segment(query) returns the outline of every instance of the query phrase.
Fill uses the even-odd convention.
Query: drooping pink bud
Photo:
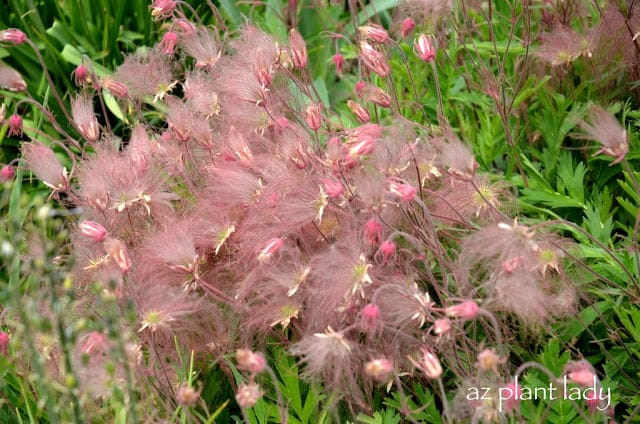
[[[9,165],[4,165],[0,170],[0,182],[4,182],[12,180],[15,176],[15,171],[13,167]]]
[[[236,354],[237,368],[241,370],[245,370],[255,374],[263,372],[266,368],[266,360],[263,354],[259,352],[254,352],[248,349],[237,349]]]
[[[343,55],[339,53],[336,53],[333,57],[332,59],[335,66],[336,72],[336,73],[341,74],[345,63],[345,60]]]
[[[106,89],[112,94],[116,97],[120,98],[124,98],[128,97],[128,89],[125,84],[115,81],[109,78],[105,78],[101,80],[101,84],[102,88]]]
[[[81,235],[90,239],[96,242],[100,242],[104,241],[107,235],[107,230],[100,224],[94,221],[86,220],[79,223],[78,226]]]
[[[23,119],[17,114],[13,114],[9,119],[9,130],[7,135],[10,137],[15,136],[19,137],[23,135]]]
[[[389,192],[394,195],[398,197],[405,202],[410,202],[415,199],[416,195],[416,189],[410,184],[396,178],[392,178],[388,180],[389,188]]]
[[[365,306],[362,310],[362,323],[364,328],[369,330],[377,327],[380,321],[380,310],[378,306],[370,303]]]
[[[348,156],[354,159],[371,154],[375,150],[376,146],[376,142],[374,138],[367,135],[363,135],[348,148]]]
[[[4,331],[0,331],[0,353],[1,353],[6,356],[8,355],[8,347],[10,339],[8,334]]]
[[[479,311],[478,305],[473,301],[466,301],[459,304],[445,308],[445,315],[452,318],[460,318],[464,320],[468,320],[475,319]]]
[[[378,75],[385,78],[390,72],[391,69],[384,54],[377,50],[370,44],[365,41],[360,41],[360,56],[365,66]]]
[[[268,241],[261,251],[258,256],[258,261],[262,263],[266,262],[276,253],[283,247],[284,243],[284,239],[280,238],[273,238]]]
[[[364,228],[364,233],[367,240],[371,245],[379,245],[382,239],[382,224],[375,219],[376,218],[372,218],[366,222]]]
[[[317,103],[307,106],[306,111],[305,120],[307,124],[312,131],[316,131],[321,127],[322,122],[321,104]]]
[[[522,390],[520,386],[515,384],[514,382],[509,382],[506,386],[499,389],[499,397],[501,401],[502,410],[507,413],[510,413],[514,411],[519,408],[521,398],[522,394]]]
[[[423,371],[428,378],[432,379],[436,379],[440,377],[443,372],[442,367],[439,360],[436,355],[433,354],[429,348],[423,346],[422,351],[422,356],[417,364],[413,363],[418,366],[419,369]]]
[[[370,121],[370,115],[364,107],[358,103],[348,99],[347,104],[348,108],[352,111],[360,123],[364,124]]]
[[[379,25],[375,24],[369,24],[371,25],[360,26],[359,31],[362,36],[380,44],[385,43],[389,38],[388,32],[384,28]]]
[[[570,362],[565,368],[565,372],[567,376],[570,381],[579,385],[583,387],[592,387],[596,382],[597,378],[595,371],[590,363],[585,360]]]
[[[388,359],[384,358],[380,358],[369,361],[365,363],[364,368],[365,374],[380,382],[386,382],[393,371],[393,363]]]
[[[402,38],[405,38],[411,34],[415,28],[416,25],[414,20],[412,18],[408,17],[404,19],[403,19],[401,23],[400,34]]]
[[[171,17],[176,7],[176,0],[154,0],[150,7],[151,7],[151,14],[154,19],[157,20],[165,19]]]
[[[289,33],[289,42],[291,50],[293,66],[297,69],[302,69],[306,68],[308,60],[306,43],[303,38],[298,31],[294,28],[292,28]]]
[[[6,42],[18,45],[24,43],[27,39],[26,34],[22,31],[18,29],[14,28],[10,28],[0,32],[0,42]]]
[[[180,18],[173,21],[181,32],[185,35],[190,35],[195,33],[196,29],[193,23],[186,19]]]
[[[186,383],[182,383],[177,389],[175,398],[177,403],[182,406],[190,407],[196,405],[202,391],[202,387],[197,389]]]
[[[382,260],[385,265],[393,256],[394,256],[396,251],[396,247],[395,243],[389,240],[385,241],[381,245],[379,250],[382,256]]]
[[[354,86],[354,90],[357,96],[361,98],[364,96],[365,91],[367,87],[367,84],[363,81],[359,80]]]
[[[420,59],[426,62],[430,62],[434,60],[436,53],[436,49],[434,43],[433,36],[429,36],[423,33],[419,35],[414,44],[414,50]]]
[[[100,332],[91,332],[87,337],[82,347],[81,351],[85,354],[90,356],[95,353],[99,353],[103,352],[107,344],[107,336]]]
[[[162,52],[167,55],[172,55],[174,52],[178,42],[178,34],[173,31],[167,31],[163,36],[160,45]]]
[[[123,273],[127,273],[131,268],[132,264],[126,245],[121,240],[113,238],[107,238],[104,242],[104,246],[105,250],[109,257],[113,259]]]
[[[91,82],[91,79],[89,75],[89,69],[83,64],[81,64],[76,67],[72,73],[72,75],[74,82],[77,86],[83,86]]]
[[[451,321],[447,318],[440,318],[435,321],[432,328],[433,329],[433,333],[439,336],[441,336],[449,332],[451,328]]]
[[[331,179],[326,179],[322,181],[328,197],[330,198],[334,198],[338,197],[342,195],[344,191],[344,189],[342,185],[339,181]]]

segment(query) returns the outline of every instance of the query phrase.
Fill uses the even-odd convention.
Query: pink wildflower
[[[445,314],[449,317],[456,318],[460,318],[464,320],[469,320],[474,319],[478,315],[479,309],[478,305],[473,301],[466,301],[456,305],[445,308]]]
[[[0,88],[6,89],[10,91],[17,92],[26,90],[27,84],[19,73],[12,68],[5,64],[0,61]]]
[[[377,50],[371,45],[365,41],[360,41],[360,56],[365,66],[378,75],[385,78],[390,72],[391,69],[387,60],[383,53]]]
[[[323,183],[326,193],[329,198],[335,198],[341,196],[344,192],[343,185],[339,181],[331,179],[324,179]]]
[[[345,60],[343,55],[339,53],[337,53],[333,56],[332,60],[335,66],[336,72],[337,74],[342,73],[343,68],[345,63]]]
[[[426,62],[431,62],[434,60],[436,53],[436,49],[434,45],[433,36],[428,36],[425,34],[420,34],[416,40],[414,44],[414,50],[420,59]]]
[[[388,181],[388,189],[390,193],[400,198],[404,202],[410,202],[415,199],[417,191],[412,185],[408,183],[397,178],[390,178]]]
[[[154,20],[160,20],[165,19],[171,17],[176,7],[177,3],[175,0],[155,0],[151,5],[151,14]]]
[[[387,240],[380,245],[379,252],[382,257],[382,263],[385,264],[389,262],[391,258],[395,255],[396,250],[396,246],[394,242]]]
[[[91,356],[95,354],[103,353],[105,351],[107,344],[107,336],[100,332],[90,332],[86,337],[83,344],[81,349],[82,353]]]
[[[91,80],[88,68],[83,64],[79,64],[72,73],[72,76],[76,85],[79,86],[83,86],[91,82]]]
[[[29,169],[46,185],[55,191],[65,192],[69,187],[69,181],[66,168],[64,167],[50,148],[39,142],[31,142],[22,145],[22,153]]]
[[[411,34],[415,28],[416,25],[414,20],[412,18],[408,17],[404,19],[403,19],[401,23],[400,34],[402,38],[405,38]]]
[[[506,386],[499,389],[500,393],[500,399],[502,399],[502,410],[506,412],[506,413],[510,413],[518,409],[520,404],[520,400],[522,395],[522,388],[518,385],[513,382],[509,382]]]
[[[322,121],[321,105],[319,103],[315,103],[310,105],[306,108],[305,120],[307,124],[312,131],[316,131],[320,128]]]
[[[0,170],[0,182],[4,182],[12,180],[15,176],[15,171],[13,167],[9,165],[4,165]]]
[[[1,353],[6,356],[8,355],[8,347],[10,339],[8,334],[4,331],[0,331],[0,353]]]
[[[162,52],[167,55],[172,55],[174,52],[178,42],[178,34],[173,31],[167,31],[163,36],[160,45]]]
[[[196,404],[202,390],[202,387],[197,389],[188,384],[184,383],[177,388],[176,393],[176,401],[179,405],[189,407],[193,406]]]
[[[72,102],[72,114],[76,128],[85,139],[90,142],[96,142],[100,135],[100,128],[96,117],[94,113],[92,100],[88,97],[84,96],[79,96]]]
[[[100,242],[104,241],[107,235],[107,230],[100,224],[94,221],[86,220],[79,223],[78,226],[81,235],[90,239],[96,242]]]
[[[382,382],[386,382],[393,371],[393,362],[386,358],[379,358],[366,362],[364,366],[364,370],[367,375],[378,381]]]
[[[367,240],[370,244],[375,245],[379,245],[382,239],[382,224],[374,218],[369,219],[364,226],[364,233]]]
[[[593,367],[590,363],[585,360],[571,362],[565,366],[565,373],[570,381],[579,385],[583,387],[592,387],[597,380],[597,376]]]
[[[129,93],[127,86],[125,84],[115,81],[110,78],[103,78],[100,82],[102,88],[107,89],[113,96],[120,98],[124,98],[128,97]]]
[[[13,114],[9,119],[9,130],[7,135],[10,137],[15,136],[19,137],[23,135],[23,121],[22,117],[17,114]]]
[[[352,111],[360,123],[364,124],[370,121],[370,115],[364,107],[358,103],[348,99],[347,104],[348,108]]]
[[[380,44],[384,43],[389,40],[389,35],[387,31],[379,25],[375,24],[371,24],[369,25],[361,26],[358,28],[361,35],[366,38],[370,39],[370,40]]]
[[[452,324],[450,320],[447,318],[440,318],[435,321],[432,327],[433,333],[437,335],[437,336],[441,336],[448,333],[451,329]]]
[[[433,379],[439,379],[443,372],[443,370],[439,360],[436,355],[432,353],[431,349],[424,347],[422,349],[422,354],[421,358],[417,362],[412,359],[410,359],[413,364],[422,371],[423,371],[428,378]]]
[[[25,33],[18,29],[11,28],[1,31],[0,32],[0,42],[6,42],[14,44],[21,44],[23,43],[28,39]]]
[[[254,406],[263,395],[264,393],[258,384],[254,383],[244,384],[244,383],[239,386],[235,397],[238,404],[241,408],[250,408]]]
[[[274,238],[269,240],[260,252],[258,256],[258,261],[262,263],[266,262],[283,247],[285,241],[281,238]]]
[[[294,28],[292,28],[289,33],[289,42],[291,50],[293,66],[297,69],[302,69],[306,68],[308,60],[306,44],[303,38],[298,31]]]
[[[248,349],[238,349],[236,352],[236,357],[237,365],[238,369],[248,371],[255,374],[263,372],[266,368],[266,360],[263,354],[259,352],[254,352]]]
[[[127,273],[131,269],[132,263],[126,245],[121,240],[114,238],[108,237],[104,242],[104,247],[106,252],[114,261],[118,266],[123,273]]]

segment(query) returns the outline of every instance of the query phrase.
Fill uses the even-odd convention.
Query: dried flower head
[[[22,150],[23,156],[29,169],[46,185],[53,190],[63,192],[69,189],[69,181],[66,168],[60,162],[52,149],[39,142],[23,143]]]
[[[292,28],[289,33],[289,41],[291,52],[291,56],[293,64],[296,69],[303,69],[307,67],[308,57],[306,44],[303,38],[298,31],[294,28]]]
[[[589,109],[588,122],[583,119],[580,123],[581,129],[586,133],[580,137],[596,141],[603,145],[595,154],[602,153],[613,158],[612,165],[621,162],[625,157],[629,148],[628,136],[626,131],[615,117],[600,106],[594,105]]]
[[[100,128],[96,117],[94,113],[92,99],[86,96],[80,95],[72,103],[72,114],[76,128],[85,139],[90,142],[95,142],[99,139],[100,133]]]

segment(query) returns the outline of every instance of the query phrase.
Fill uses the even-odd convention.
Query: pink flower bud
[[[79,64],[72,73],[72,76],[76,85],[79,86],[83,86],[91,82],[88,69],[84,64]]]
[[[414,44],[414,50],[420,59],[426,62],[430,62],[434,60],[436,53],[436,49],[434,45],[433,36],[428,36],[422,32],[416,40]]]
[[[479,308],[477,304],[473,301],[466,301],[459,304],[449,307],[445,308],[445,314],[449,317],[456,318],[460,318],[464,320],[470,320],[475,318],[479,312]]]
[[[402,38],[405,38],[411,34],[415,28],[416,25],[414,20],[412,18],[408,17],[401,22],[400,34]]]
[[[164,34],[160,43],[161,49],[164,54],[168,55],[172,55],[174,52],[178,42],[178,34],[173,31],[169,31]]]
[[[19,29],[11,28],[0,32],[0,42],[6,42],[14,44],[20,44],[24,43],[27,39],[27,35]]]
[[[589,387],[593,386],[597,379],[597,377],[593,368],[590,363],[585,360],[574,362],[568,364],[565,369],[565,373],[570,381],[579,385],[583,387]]]
[[[305,120],[307,124],[312,131],[317,131],[320,127],[322,122],[321,105],[317,103],[307,106],[306,111]]]
[[[345,60],[343,55],[339,53],[338,53],[334,55],[332,59],[336,69],[336,73],[342,73],[343,68],[345,63]]]
[[[261,251],[258,256],[258,261],[262,263],[266,262],[276,253],[283,247],[284,243],[284,239],[280,238],[273,238],[267,242],[265,246]]]
[[[99,332],[91,332],[87,337],[84,343],[83,343],[81,351],[85,354],[90,355],[90,356],[96,353],[104,352],[105,348],[107,344],[107,337],[103,333]]]
[[[10,137],[15,136],[19,137],[23,135],[23,120],[18,114],[13,114],[9,119],[9,130],[7,135]]]
[[[13,167],[9,165],[4,165],[0,170],[0,182],[4,182],[12,180],[15,176],[15,171]]]
[[[377,43],[385,43],[389,38],[388,32],[383,28],[379,25],[375,24],[368,25],[359,27],[359,31],[362,36],[371,40]]]
[[[176,0],[155,0],[151,5],[151,14],[154,19],[157,20],[165,19],[171,17],[176,7]]]
[[[368,361],[369,362],[365,363],[364,368],[365,374],[369,376],[378,381],[383,382],[387,381],[389,377],[393,371],[393,363],[389,359],[383,358]]]
[[[360,56],[364,64],[368,68],[373,72],[382,77],[387,76],[390,72],[390,67],[386,58],[383,53],[375,49],[375,48],[365,41],[360,41]]]
[[[367,221],[364,227],[364,233],[369,243],[376,246],[380,244],[382,237],[382,226],[375,218],[371,218],[371,219]]]
[[[506,413],[510,413],[519,408],[522,391],[521,387],[517,385],[513,382],[511,382],[505,386],[499,389],[500,397],[502,400],[502,408]]]
[[[500,364],[504,363],[504,359],[499,356],[493,349],[483,349],[477,356],[477,361],[476,365],[480,371],[486,372],[490,370],[497,372],[497,368]]]
[[[6,356],[8,355],[8,347],[10,339],[8,334],[4,331],[0,331],[0,353],[1,353]]]
[[[386,264],[395,254],[396,250],[396,246],[394,242],[388,240],[384,242],[381,245],[379,250],[382,256],[382,261]]]
[[[107,230],[100,224],[94,221],[86,220],[78,224],[80,234],[96,242],[100,242],[104,241],[107,235]]]
[[[355,84],[354,89],[354,90],[357,96],[361,98],[364,96],[365,91],[367,87],[367,84],[363,81],[359,81]]]
[[[394,195],[398,197],[405,202],[411,202],[416,196],[416,189],[411,185],[401,180],[395,178],[391,178],[388,182],[389,186],[389,192]]]
[[[195,33],[196,29],[193,23],[185,19],[181,18],[177,19],[175,19],[174,22],[177,26],[180,31],[185,35],[190,35]]]
[[[440,318],[442,319],[437,319],[434,323],[432,329],[433,329],[433,333],[439,336],[443,335],[447,333],[451,330],[451,321],[447,318]]]
[[[248,384],[241,384],[238,388],[238,390],[235,397],[238,404],[241,408],[248,408],[253,407],[262,396],[263,392],[258,384],[254,383]]]
[[[334,198],[338,197],[342,195],[344,191],[342,184],[338,181],[331,179],[325,179],[323,182],[324,187],[328,197],[330,198]]]
[[[370,115],[363,106],[358,103],[351,100],[347,100],[347,105],[352,112],[356,117],[360,123],[366,123],[370,121]]]
[[[381,316],[380,311],[378,306],[374,304],[367,304],[362,310],[362,327],[367,330],[371,330],[377,328],[380,323]]]
[[[237,368],[241,370],[245,370],[255,374],[263,372],[266,368],[266,360],[263,354],[259,352],[253,352],[248,349],[238,349],[236,353]]]
[[[304,40],[298,31],[294,28],[292,28],[289,33],[289,42],[291,50],[293,66],[297,69],[302,69],[306,68],[308,60],[306,44]]]
[[[376,146],[376,142],[374,138],[367,135],[363,135],[355,142],[348,148],[348,155],[352,158],[358,158],[362,156],[370,154],[374,151]]]
[[[113,259],[123,273],[127,273],[131,269],[132,263],[125,244],[121,240],[113,238],[107,238],[104,242],[104,247],[109,257]]]
[[[436,379],[441,376],[443,371],[439,359],[433,354],[429,348],[423,347],[422,350],[422,356],[418,363],[414,363],[419,369],[423,371],[428,378],[432,379]]]
[[[124,98],[128,97],[128,90],[125,84],[115,81],[109,78],[104,78],[101,82],[102,88],[106,89],[112,94],[116,97],[120,98]]]

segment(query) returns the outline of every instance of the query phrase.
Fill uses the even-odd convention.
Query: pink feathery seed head
[[[321,103],[315,103],[307,106],[305,113],[305,120],[307,124],[312,131],[317,131],[320,127],[322,123]]]
[[[296,69],[302,69],[306,68],[308,60],[307,49],[306,44],[303,38],[298,31],[294,28],[292,28],[289,33],[289,41],[291,52],[292,60],[293,64]]]
[[[402,38],[406,38],[407,37],[412,33],[416,26],[415,22],[412,18],[408,17],[403,19],[400,25],[400,34]]]
[[[388,189],[389,193],[399,198],[404,202],[410,202],[414,200],[417,192],[415,188],[410,184],[406,182],[395,177],[393,177],[388,180]]]
[[[101,88],[108,90],[113,96],[120,98],[125,98],[129,96],[129,91],[126,85],[120,82],[118,82],[110,78],[102,78],[100,81]]]
[[[217,35],[211,30],[204,28],[197,28],[195,32],[191,34],[185,34],[180,39],[180,44],[185,52],[196,60],[195,67],[200,69],[211,70],[219,59],[221,54],[220,45]]]
[[[248,349],[237,349],[236,354],[237,368],[241,370],[245,370],[255,374],[261,373],[265,370],[267,365],[266,360],[263,354],[259,352],[254,352]]]
[[[443,371],[441,364],[437,356],[427,347],[422,347],[422,355],[417,363],[412,360],[412,361],[416,367],[423,371],[428,378],[433,379],[438,379],[442,375]]]
[[[10,28],[2,31],[0,31],[0,42],[6,42],[14,44],[20,44],[24,43],[27,39],[26,34],[22,31],[18,29],[14,28]]]
[[[580,127],[585,133],[579,137],[593,140],[599,142],[603,146],[595,153],[598,154],[602,153],[613,158],[612,165],[621,162],[625,157],[629,149],[628,135],[626,130],[613,115],[603,108],[594,104],[589,110],[588,119],[580,121]]]
[[[8,181],[13,180],[16,174],[14,167],[10,165],[4,165],[0,170],[0,182],[4,182]]]
[[[379,221],[374,218],[371,218],[365,223],[364,228],[364,233],[367,240],[369,244],[377,246],[381,243],[382,237],[382,225]]]
[[[449,333],[450,329],[451,331],[452,324],[451,320],[447,318],[438,318],[434,323],[432,327],[433,333],[438,336],[442,336]]]
[[[332,58],[336,71],[338,74],[342,73],[345,64],[345,60],[344,56],[340,53],[336,53]]]
[[[100,128],[94,112],[92,99],[88,96],[80,95],[72,102],[72,116],[76,127],[82,136],[89,142],[95,142],[99,139],[100,133]]]
[[[28,168],[46,185],[55,191],[63,192],[69,189],[69,181],[66,168],[62,164],[52,149],[39,142],[30,142],[22,145],[22,153]]]
[[[125,274],[130,270],[132,266],[132,262],[128,252],[128,250],[124,242],[115,238],[109,237],[104,240],[104,247],[106,252],[113,261],[117,264],[121,271]]]
[[[389,34],[384,28],[379,25],[375,24],[368,24],[370,25],[361,26],[358,28],[360,35],[374,42],[382,44],[389,40]]]
[[[2,88],[14,92],[18,92],[26,90],[27,84],[19,73],[15,70],[4,63],[0,62],[0,88]]]
[[[252,383],[246,384],[244,383],[239,386],[235,396],[237,402],[240,407],[244,409],[253,407],[263,395],[264,393],[260,386],[256,383]]]
[[[96,354],[104,353],[107,347],[108,342],[107,338],[105,334],[100,332],[90,332],[84,339],[84,341],[81,346],[81,352],[86,355],[93,356]]]
[[[164,19],[169,18],[173,15],[173,13],[176,8],[177,4],[176,0],[154,0],[150,7],[151,9],[151,14],[154,20],[160,20]]]
[[[356,117],[361,124],[370,122],[370,115],[364,107],[358,103],[351,100],[347,100],[347,106]]]
[[[446,316],[453,318],[459,318],[465,320],[471,320],[476,318],[479,312],[479,306],[473,301],[466,301],[446,308],[445,311]]]
[[[379,358],[366,362],[364,366],[364,370],[365,374],[380,382],[386,382],[389,378],[393,371],[393,362],[386,358]]]
[[[0,331],[0,353],[1,353],[6,356],[8,355],[8,347],[10,339],[8,334],[4,331]]]
[[[342,184],[338,181],[334,179],[327,178],[322,181],[325,191],[328,197],[332,199],[342,196],[344,192],[344,188]]]
[[[593,367],[589,362],[585,360],[574,361],[567,364],[564,371],[569,380],[570,381],[584,387],[591,387],[597,382],[597,376]]]
[[[478,164],[470,149],[462,143],[462,142],[453,132],[449,131],[446,135],[446,142],[442,140],[433,140],[438,150],[438,164],[446,168],[448,173],[453,177],[465,181],[470,181],[474,180],[478,166]]]
[[[78,224],[78,228],[81,235],[94,241],[95,242],[100,242],[104,241],[108,234],[106,229],[102,225],[97,222],[89,220],[85,220]]]
[[[422,33],[418,37],[415,41],[414,46],[414,50],[417,55],[422,61],[427,62],[431,62],[434,60],[436,53],[436,49],[433,36]]]
[[[172,55],[175,51],[175,49],[178,43],[178,34],[173,31],[167,31],[163,36],[160,42],[160,47],[162,52],[167,55]]]
[[[386,77],[390,73],[391,69],[387,60],[387,59],[383,53],[379,51],[370,44],[364,40],[360,42],[360,57],[367,68],[371,71],[382,77]]]
[[[23,120],[21,116],[15,113],[9,118],[9,130],[7,135],[10,137],[15,136],[19,137],[23,135]]]

